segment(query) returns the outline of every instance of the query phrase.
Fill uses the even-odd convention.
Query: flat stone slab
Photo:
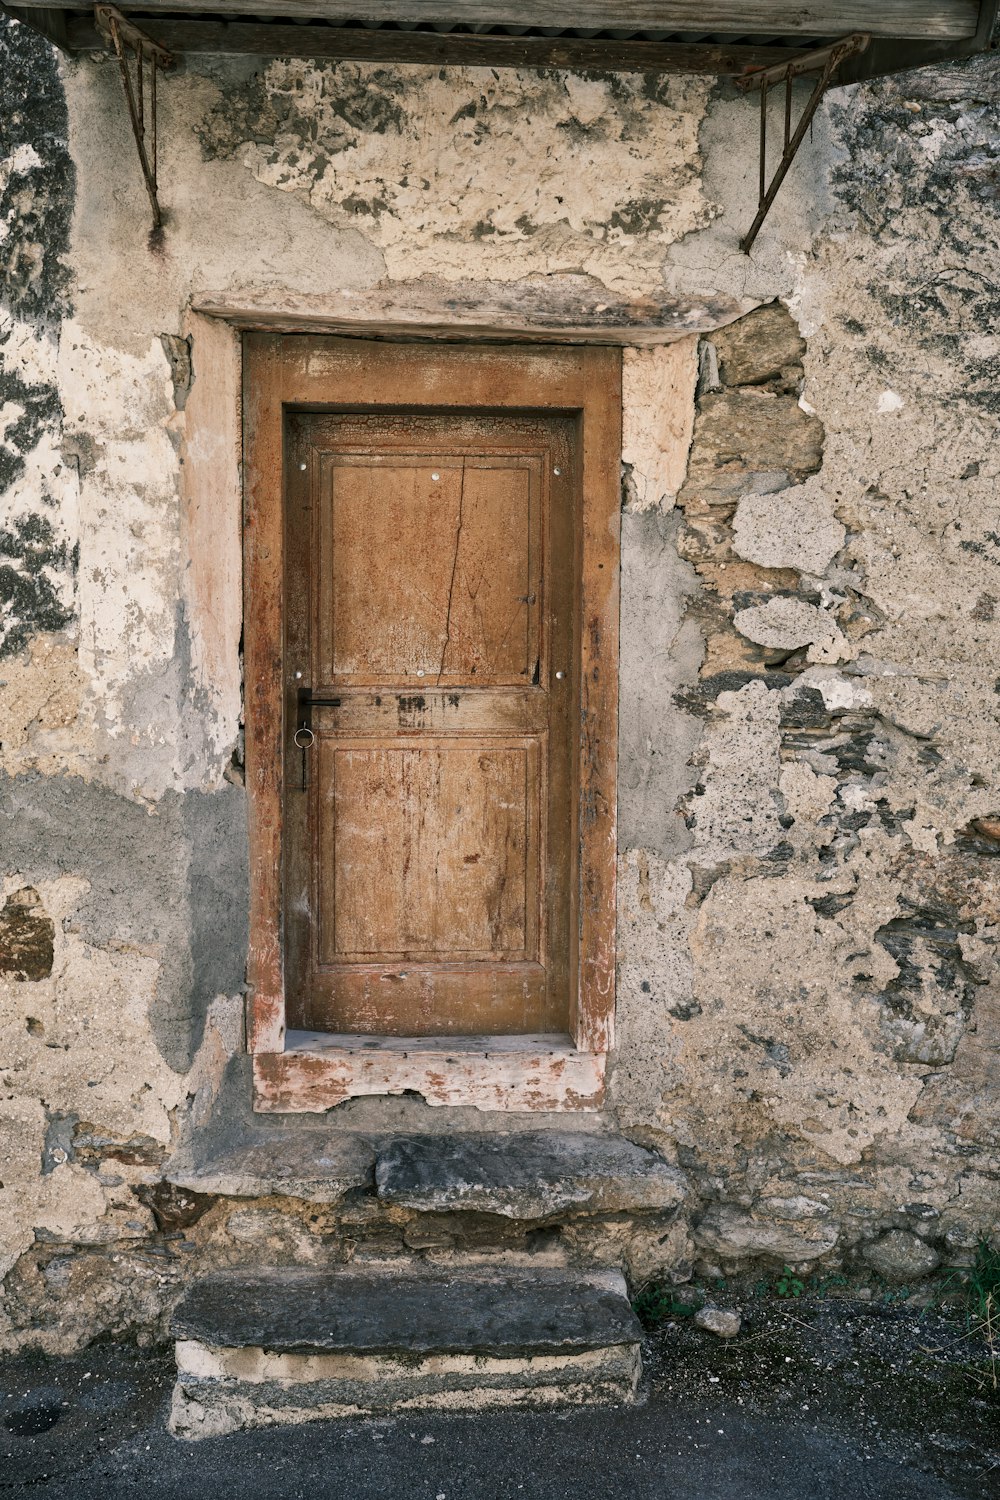
[[[495,1135],[475,1134],[403,1137],[378,1149],[376,1184],[379,1198],[385,1202],[428,1212],[477,1211],[523,1220],[543,1219],[566,1213],[607,1213],[664,1210],[676,1207],[686,1195],[686,1177],[652,1153],[624,1139],[581,1132],[555,1131]]]
[[[210,1274],[192,1285],[172,1316],[173,1337],[219,1348],[258,1347],[275,1353],[424,1354],[452,1353],[529,1354],[595,1349],[640,1339],[640,1327],[628,1301],[623,1279],[616,1273],[595,1273],[590,1278],[551,1269],[489,1273],[464,1269],[460,1272],[397,1272],[381,1268],[366,1271],[285,1268],[251,1272],[229,1271]]]
[[[371,1186],[375,1162],[375,1150],[370,1141],[352,1134],[302,1130],[293,1133],[263,1132],[258,1138],[240,1141],[213,1154],[198,1165],[190,1156],[177,1155],[165,1174],[168,1181],[190,1191],[238,1198],[247,1197],[285,1196],[320,1203],[336,1202],[352,1189]]]
[[[497,1406],[631,1402],[641,1373],[640,1329],[617,1272],[577,1276],[558,1271],[488,1273],[470,1269],[455,1273],[278,1269],[267,1272],[217,1272],[192,1286],[172,1318],[178,1370],[169,1424],[176,1436],[194,1440],[245,1428],[415,1410],[480,1410]]]

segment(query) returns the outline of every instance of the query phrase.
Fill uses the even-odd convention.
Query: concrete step
[[[420,1409],[470,1410],[509,1405],[603,1404],[634,1401],[640,1370],[640,1328],[628,1300],[623,1278],[615,1272],[502,1271],[406,1272],[374,1267],[365,1271],[285,1269],[215,1272],[191,1286],[171,1321],[178,1367],[169,1425],[176,1436],[197,1439],[240,1429],[344,1416],[354,1417]]]
[[[492,1134],[481,1133],[416,1135],[381,1141],[341,1132],[263,1130],[228,1143],[200,1159],[180,1154],[167,1172],[168,1181],[191,1191],[237,1197],[287,1196],[319,1203],[336,1202],[352,1190],[373,1191],[383,1203],[427,1213],[478,1212],[529,1222],[583,1214],[627,1213],[672,1210],[682,1201],[686,1188],[685,1175],[650,1152],[621,1137],[581,1131],[558,1130]]]

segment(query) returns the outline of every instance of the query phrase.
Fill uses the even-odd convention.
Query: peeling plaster
[[[432,274],[518,277],[577,269],[632,294],[657,287],[665,248],[712,217],[700,185],[697,123],[708,99],[709,79],[671,77],[654,81],[628,74],[587,80],[558,72],[422,67],[395,70],[367,64],[328,64],[279,59],[223,95],[198,132],[206,155],[236,158],[257,181],[297,196],[338,227],[357,223],[383,254],[390,278]]]

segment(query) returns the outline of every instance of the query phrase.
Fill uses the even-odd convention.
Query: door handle
[[[311,719],[311,712],[314,707],[324,707],[339,708],[341,704],[341,697],[326,697],[315,694],[309,687],[299,686],[297,698],[300,722],[308,726]]]
[[[312,711],[314,707],[340,708],[342,699],[315,695],[310,688],[300,686],[297,695],[297,725],[292,736],[293,744],[302,752],[302,764],[300,790],[308,790],[307,757],[306,752],[314,745],[316,736],[312,726]]]

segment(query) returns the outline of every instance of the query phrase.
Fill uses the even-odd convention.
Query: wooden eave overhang
[[[683,72],[738,76],[752,69],[783,64],[857,31],[872,37],[869,47],[841,62],[831,82],[840,85],[933,62],[962,58],[989,47],[999,0],[896,0],[796,3],[792,0],[690,0],[662,5],[654,0],[553,0],[543,5],[514,0],[137,0],[121,7],[131,22],[173,54],[240,54],[415,64],[569,68],[582,71]],[[107,49],[107,41],[94,24],[93,6],[81,0],[55,7],[31,0],[1,6],[70,53]]]

